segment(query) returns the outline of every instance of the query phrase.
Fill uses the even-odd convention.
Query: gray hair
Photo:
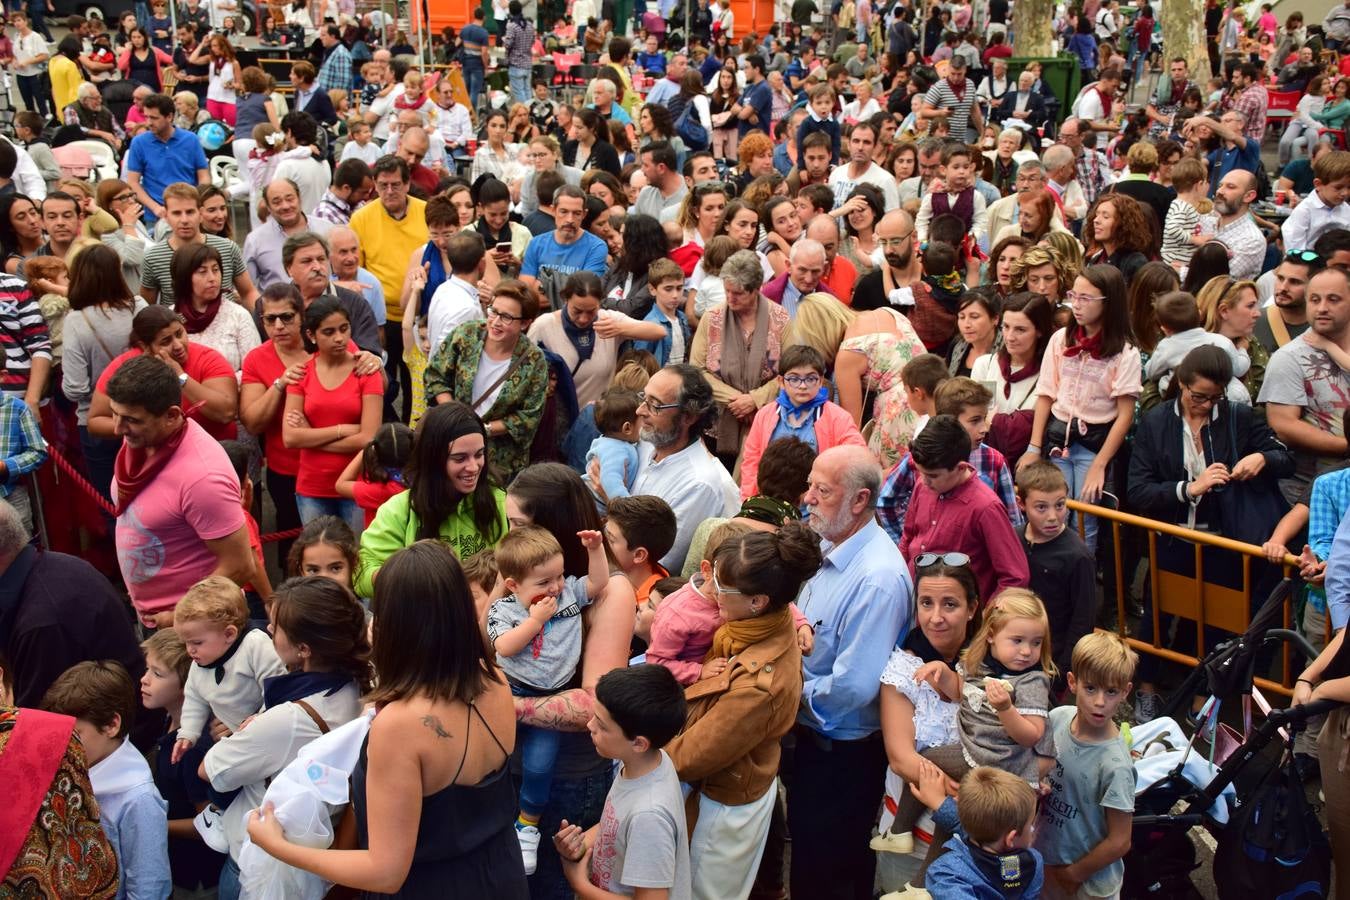
[[[1010,127],[1002,130],[998,136],[1000,141],[1005,137],[1011,136],[1017,138],[1019,147],[1022,145],[1024,138],[1023,132],[1019,129]]]
[[[282,252],[283,267],[288,269],[292,263],[296,254],[301,250],[314,245],[318,245],[322,247],[326,255],[331,255],[330,246],[324,237],[314,232],[306,230],[294,234],[287,238],[283,245]]]
[[[30,537],[17,510],[8,503],[0,503],[0,556],[11,557],[17,555],[29,543]]]
[[[936,137],[928,137],[919,143],[918,148],[918,154],[931,157],[934,154],[941,154],[945,148],[946,144],[944,139]]]
[[[726,260],[721,269],[721,277],[724,284],[731,283],[745,291],[758,291],[764,282],[763,269],[758,254],[750,250],[739,250]]]
[[[1070,148],[1062,144],[1055,144],[1045,150],[1042,160],[1047,172],[1054,172],[1074,162],[1074,154]]]
[[[875,507],[883,478],[883,472],[876,458],[867,448],[854,445],[842,445],[825,452],[841,457],[840,480],[846,494],[852,494],[864,489],[869,492],[869,507]]]
[[[77,89],[77,98],[82,100],[94,96],[101,96],[99,89],[94,83],[86,81],[81,83]]]
[[[1045,173],[1046,168],[1045,164],[1041,161],[1037,159],[1027,159],[1019,165],[1017,172],[1018,175],[1025,173],[1029,174],[1037,172]]]
[[[818,254],[823,261],[826,255],[824,246],[819,241],[809,238],[799,238],[792,246],[789,253],[789,261],[795,263],[799,261],[800,257],[806,254]]]
[[[694,421],[689,430],[690,437],[696,439],[711,425],[716,415],[716,408],[711,388],[701,370],[687,363],[669,365],[664,368],[680,376],[681,384],[676,401],[680,408],[680,414],[694,417]]]

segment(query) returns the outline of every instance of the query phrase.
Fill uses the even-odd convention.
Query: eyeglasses
[[[1095,296],[1072,291],[1068,291],[1065,296],[1067,301],[1072,305],[1085,304],[1090,302],[1105,301],[1105,296]]]
[[[1212,395],[1197,392],[1192,390],[1188,387],[1186,390],[1194,403],[1206,405],[1215,405],[1221,403],[1226,399],[1226,395],[1222,393]]]
[[[487,319],[498,319],[508,324],[511,324],[522,321],[524,317],[500,311],[494,307],[490,307],[486,312]]]
[[[915,563],[916,568],[925,568],[940,563],[944,565],[957,567],[970,565],[970,556],[959,552],[935,553],[922,553],[916,558]]]
[[[726,588],[721,585],[717,578],[717,572],[715,567],[712,574],[712,585],[714,590],[717,594],[728,595],[744,595],[743,591],[731,588]]]
[[[876,241],[882,248],[893,247],[902,247],[911,242],[914,232],[913,228],[910,232],[903,236],[894,238],[877,238]]]
[[[264,314],[261,317],[265,325],[270,325],[278,323],[288,325],[295,321],[298,314],[292,311],[278,314]]]
[[[678,403],[662,403],[656,402],[643,391],[640,391],[636,394],[639,406],[646,405],[651,412],[661,412],[677,408],[681,405]]]
[[[134,193],[126,192],[114,196],[111,200],[115,203],[123,203],[131,201],[135,199]]]
[[[821,376],[817,374],[811,374],[809,375],[789,375],[783,376],[783,380],[788,386],[795,387],[813,387],[817,385],[821,382]]]

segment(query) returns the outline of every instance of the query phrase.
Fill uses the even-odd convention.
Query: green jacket
[[[354,581],[354,589],[358,596],[372,597],[375,574],[391,555],[417,542],[420,520],[411,507],[411,491],[403,491],[381,505],[374,519],[361,535],[358,568]],[[506,532],[505,491],[494,489],[493,494],[498,510],[498,527],[496,535],[482,535],[474,522],[471,497],[464,498],[455,513],[440,525],[438,537],[452,548],[461,560],[490,547]]]
[[[507,434],[488,438],[488,456],[491,471],[497,484],[506,485],[529,461],[529,454],[542,414],[548,388],[548,366],[542,351],[522,333],[513,352],[510,371],[495,402],[482,418],[484,422],[502,420]],[[487,328],[485,320],[463,323],[454,330],[428,362],[424,375],[424,382],[428,406],[435,406],[438,393],[449,392],[456,400],[472,406],[474,381],[483,351]]]

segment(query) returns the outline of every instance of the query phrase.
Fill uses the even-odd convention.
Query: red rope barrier
[[[47,442],[46,449],[48,454],[62,471],[72,478],[76,485],[95,501],[100,508],[110,516],[116,516],[116,509],[111,502],[90,483],[83,475],[61,452],[53,443]]]
[[[56,446],[48,442],[46,448],[49,455],[61,470],[71,477],[75,484],[97,503],[100,508],[110,516],[116,516],[116,508],[83,475],[60,451]],[[277,542],[297,537],[301,532],[301,527],[262,535],[261,543]]]

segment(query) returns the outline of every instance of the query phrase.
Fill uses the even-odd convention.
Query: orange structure
[[[418,29],[423,8],[427,9],[431,34],[438,34],[445,26],[453,26],[457,31],[470,21],[472,12],[477,3],[473,0],[413,0],[410,6],[414,30]],[[774,22],[774,0],[731,0],[734,17],[734,33],[738,38],[753,30],[762,36]],[[684,20],[683,0],[679,1],[671,18],[675,27],[682,28]],[[483,3],[485,10],[490,20],[492,10],[489,4]],[[692,9],[697,0],[688,0]]]

